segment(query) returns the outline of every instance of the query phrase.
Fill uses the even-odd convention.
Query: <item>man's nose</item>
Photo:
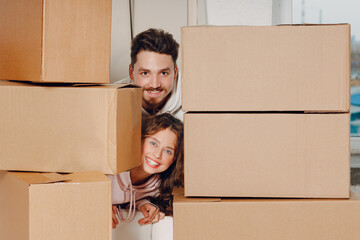
[[[150,80],[150,84],[149,82],[150,87],[154,88],[158,88],[162,85],[161,84],[159,77],[155,75],[153,75]]]

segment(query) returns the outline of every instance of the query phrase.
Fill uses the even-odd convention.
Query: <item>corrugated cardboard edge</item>
[[[186,30],[184,29],[187,27],[182,27],[180,28],[181,34],[181,40],[180,38],[181,44],[181,66],[182,70],[181,79],[177,79],[181,81],[181,84],[183,90],[183,88],[185,85],[184,76],[183,72],[185,71],[184,64],[184,34]],[[184,109],[184,99],[187,99],[185,98],[184,97],[184,91],[182,90],[181,93],[181,108],[183,112],[186,112],[186,109]]]
[[[108,103],[107,110],[107,145],[106,143],[107,149],[107,155],[105,159],[107,163],[108,169],[104,171],[107,173],[110,172],[116,172],[116,160],[117,162],[116,151],[117,146],[116,143],[116,131],[117,123],[116,119],[117,113],[117,98],[118,96],[116,88],[109,88],[107,92]]]
[[[350,201],[348,202],[355,201],[360,201],[360,194],[350,190],[349,191],[350,198],[293,198],[228,198],[206,197],[186,197],[182,194],[174,195],[174,204],[185,203],[191,203],[216,202],[227,203],[225,202],[238,203],[258,203],[256,202],[276,203],[293,202],[291,203],[302,202],[333,202],[340,201],[338,202]]]
[[[348,100],[347,103],[347,112],[350,112],[351,104],[351,88],[350,84],[351,78],[350,74],[351,70],[351,26],[352,25],[348,24],[348,33],[349,31],[348,40],[348,44],[347,48],[349,49],[348,52],[349,55],[348,58],[350,60],[346,61],[348,62],[348,67],[347,76],[345,80],[347,81],[346,85],[348,89],[347,88],[346,94],[347,94],[346,96]]]
[[[142,89],[132,84],[127,86],[134,89],[132,89],[126,92],[126,97],[118,92],[117,107],[117,117],[116,132],[117,156],[117,167],[115,173],[119,173],[131,169],[139,164],[141,143],[141,129],[142,107]],[[137,151],[134,153],[132,150],[137,147]],[[130,112],[130,114],[123,114],[123,112]],[[127,136],[128,139],[124,139],[123,136]],[[120,87],[117,91],[121,91]],[[122,124],[121,126],[117,124]]]
[[[106,161],[107,161],[108,169],[103,173],[112,174],[122,172],[134,167],[134,164],[124,164],[130,167],[123,167],[125,157],[129,162],[133,162],[131,156],[136,159],[141,156],[133,156],[125,151],[131,151],[132,145],[131,139],[124,140],[123,134],[119,134],[119,129],[123,129],[125,128],[129,135],[131,133],[136,129],[140,130],[137,132],[138,138],[138,144],[140,144],[141,138],[140,127],[133,129],[132,124],[138,120],[134,118],[139,117],[138,125],[141,124],[141,101],[139,100],[141,97],[141,88],[133,84],[108,84],[103,87],[110,89],[108,99],[108,120],[107,147],[108,145],[107,153],[108,155]],[[138,111],[131,111],[124,115],[122,109],[130,106],[138,109]],[[119,145],[123,141],[127,141],[122,146],[128,146],[124,149],[119,149]],[[127,95],[129,97],[122,98],[123,95]],[[125,91],[127,91],[122,94],[121,91]],[[123,102],[124,98],[126,102]]]

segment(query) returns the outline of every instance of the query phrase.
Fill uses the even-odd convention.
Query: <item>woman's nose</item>
[[[162,149],[160,148],[158,148],[154,150],[154,156],[158,158],[159,159],[161,159],[162,155]]]

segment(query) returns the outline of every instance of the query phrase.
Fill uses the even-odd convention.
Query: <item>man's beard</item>
[[[162,99],[159,102],[157,98],[151,98],[148,100],[143,99],[145,101],[147,105],[145,109],[147,111],[151,114],[155,114],[164,106],[168,99],[171,94],[169,94]],[[143,90],[146,91],[160,91],[158,92],[166,91],[162,88],[147,88]]]

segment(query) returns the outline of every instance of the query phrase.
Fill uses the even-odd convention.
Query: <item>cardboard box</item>
[[[337,25],[255,26],[195,26],[182,28],[182,107],[184,111],[298,111],[349,112],[350,105],[350,25],[345,24]]]
[[[99,172],[86,172],[63,175],[52,173],[43,174],[37,173],[14,172],[0,171],[0,234],[1,238],[10,240],[17,239],[27,240],[84,239],[111,240],[112,223],[111,202],[111,184],[109,179],[104,175]]]
[[[179,196],[174,196],[174,240],[196,240],[200,239],[217,240],[223,239],[232,240],[244,239],[249,240],[337,240],[355,240],[359,238],[360,234],[360,197],[352,193],[350,199],[281,199],[214,199],[210,198],[200,199],[186,198]]]
[[[349,114],[284,114],[278,113],[218,114],[185,113],[184,126],[185,196],[236,197],[274,197],[313,198],[349,198],[350,170],[350,157]]]
[[[74,82],[97,83],[109,83],[110,74],[111,18],[112,0],[35,0],[31,1],[25,0],[0,0],[1,7],[0,12],[0,79],[13,80],[21,80],[39,82]]]
[[[130,85],[113,85],[93,86],[89,85],[59,86],[46,86],[4,81],[0,81],[0,169],[6,170],[61,172],[70,172],[96,170],[109,174],[125,171],[138,165],[140,160],[141,144],[141,111],[142,93],[141,88]]]

